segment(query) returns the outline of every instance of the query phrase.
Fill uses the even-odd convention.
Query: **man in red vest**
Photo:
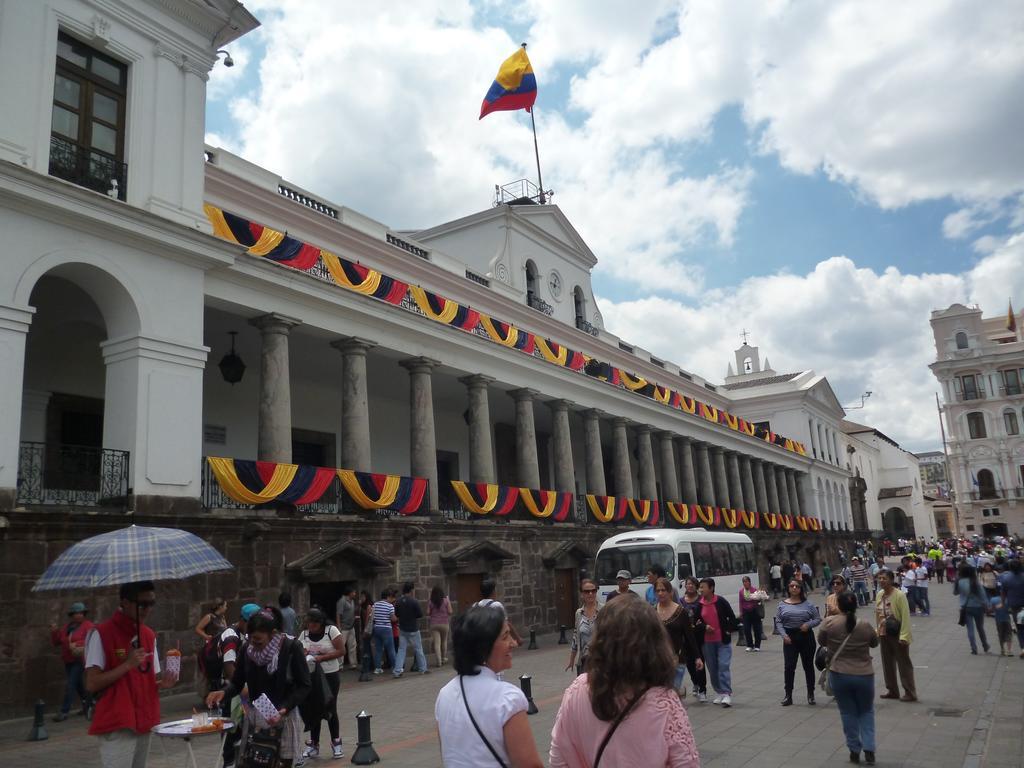
[[[177,682],[177,675],[160,676],[160,666],[155,633],[144,623],[156,602],[153,582],[136,582],[120,586],[120,609],[108,620],[98,625],[88,638],[85,663],[87,691],[98,696],[89,733],[99,738],[101,761],[104,768],[145,768],[151,729],[160,722],[158,688],[169,688]]]

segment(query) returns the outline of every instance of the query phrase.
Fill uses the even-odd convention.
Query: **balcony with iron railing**
[[[587,333],[595,337],[599,336],[599,329],[584,318],[582,317],[575,317],[575,324],[578,329]]]
[[[1024,392],[1020,384],[1014,385],[1005,385],[1000,387],[1000,392],[1003,396],[1010,397],[1021,396]]]
[[[530,307],[548,316],[553,315],[553,306],[534,294],[528,294],[527,298],[527,302]]]
[[[95,447],[34,442],[20,443],[16,501],[21,506],[56,506],[105,508],[111,511],[125,511],[131,491],[129,484],[130,452]]]
[[[76,143],[56,135],[52,135],[50,140],[49,173],[51,175],[122,201],[126,200],[127,164],[110,155]]]
[[[962,402],[976,400],[983,400],[987,398],[984,392],[975,390],[976,391],[964,392],[956,392],[955,395],[956,402]]]

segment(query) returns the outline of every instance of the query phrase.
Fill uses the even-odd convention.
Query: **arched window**
[[[1006,410],[1003,415],[1005,431],[1007,435],[1019,435],[1019,424],[1016,412],[1012,410]]]
[[[993,473],[987,469],[982,469],[978,471],[976,478],[978,486],[978,494],[980,499],[992,499],[998,497]]]
[[[585,303],[583,291],[581,287],[577,285],[573,291],[573,296],[575,315],[575,319],[577,327],[580,327],[581,323],[586,320]]]
[[[811,440],[812,448],[812,453],[815,458],[817,458],[818,452],[818,448],[816,432],[812,421],[808,418],[808,426]]]
[[[538,285],[538,271],[536,266],[532,260],[527,260],[525,268],[527,299],[528,303],[532,305],[534,298],[536,297]]]
[[[979,439],[987,437],[983,412],[972,412],[967,414],[967,422],[969,435],[970,439]]]
[[[956,347],[959,350],[967,349],[969,345],[968,342],[968,337],[966,333],[962,331],[958,331],[955,335],[955,339]]]

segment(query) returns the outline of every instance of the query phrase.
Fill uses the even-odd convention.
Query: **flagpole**
[[[542,180],[537,137],[534,114],[534,110],[532,107],[530,110],[536,161],[538,174],[539,196],[539,202],[544,205],[546,201]]]
[[[947,482],[952,488],[953,484],[953,478],[950,469],[946,438],[940,402],[938,393],[936,391],[935,396],[942,443]],[[961,535],[956,493],[950,494],[952,503],[954,520],[954,534]]]

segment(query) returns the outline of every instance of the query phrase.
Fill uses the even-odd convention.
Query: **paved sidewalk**
[[[1002,658],[997,655],[970,655],[964,629],[956,625],[957,607],[948,585],[931,585],[932,617],[914,617],[912,651],[920,702],[913,704],[876,700],[879,765],[913,768],[1010,768],[1024,765],[1024,658]],[[741,647],[733,658],[734,708],[727,710],[686,699],[704,766],[708,768],[804,768],[848,764],[838,711],[819,691],[817,707],[806,706],[798,688],[794,707],[781,708],[782,658],[780,638],[770,637],[762,654],[746,654]],[[321,758],[308,766],[347,765],[355,745],[356,713],[363,708],[373,714],[373,735],[383,765],[422,767],[441,765],[432,712],[436,692],[451,676],[450,670],[435,670],[432,674],[393,680],[387,674],[368,683],[358,683],[356,673],[345,672],[341,700],[342,733],[347,757],[342,762]],[[34,743],[24,741],[30,729],[30,720],[0,722],[0,765],[60,765],[73,758],[76,768],[99,768],[98,752],[80,717],[57,725],[48,720],[49,741]],[[541,754],[546,756],[559,699],[571,678],[563,669],[569,652],[551,636],[541,638],[541,650],[517,652],[514,668],[505,677],[512,680],[522,674],[532,674],[534,697],[541,712],[529,719]],[[149,768],[177,768],[186,764],[182,744],[153,745]],[[191,711],[192,696],[166,698],[163,705],[164,719],[184,716]],[[214,766],[214,744],[201,739],[196,744],[201,766]],[[881,669],[876,655],[876,693],[881,693]],[[988,620],[989,638],[995,643],[995,626]]]

